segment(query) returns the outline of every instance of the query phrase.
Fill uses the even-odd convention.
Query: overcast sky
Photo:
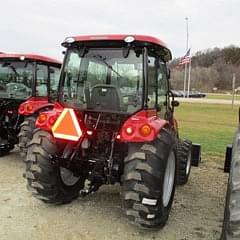
[[[65,37],[70,36],[86,34],[120,33],[141,34],[153,35],[161,39],[168,44],[173,53],[173,57],[178,57],[184,54],[186,46],[186,22],[185,17],[189,17],[189,43],[193,53],[199,50],[210,48],[227,46],[231,44],[240,46],[240,32],[239,28],[240,18],[240,0],[118,0],[57,0],[1,0],[0,7],[0,51],[13,52],[33,52],[59,58],[62,59],[61,53],[63,49],[60,44]]]

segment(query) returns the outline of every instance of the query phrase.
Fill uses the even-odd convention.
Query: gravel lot
[[[33,240],[45,239],[52,240],[59,239],[70,240],[95,240],[112,239],[116,240],[129,239],[151,239],[174,240],[196,240],[200,239],[211,240],[215,240],[219,239],[220,235],[225,197],[227,175],[223,173],[221,164],[214,159],[210,160],[203,159],[201,167],[193,169],[191,175],[189,183],[182,187],[178,186],[173,207],[168,224],[162,229],[158,231],[144,231],[132,226],[127,222],[121,209],[121,204],[119,194],[119,185],[102,187],[98,192],[82,199],[79,199],[67,205],[59,206],[49,206],[34,198],[31,195],[26,189],[26,183],[22,176],[25,166],[17,152],[13,152],[7,156],[0,158],[0,239],[3,240]]]

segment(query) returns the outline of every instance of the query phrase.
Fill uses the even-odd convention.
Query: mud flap
[[[227,144],[225,156],[224,171],[225,173],[229,173],[230,171],[232,156],[232,144],[229,144],[228,146]]]
[[[201,145],[199,144],[193,143],[192,146],[192,158],[191,165],[197,167],[198,167],[201,161]]]

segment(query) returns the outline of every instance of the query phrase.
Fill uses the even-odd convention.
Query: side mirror
[[[55,70],[53,68],[49,68],[49,72],[53,74],[54,72],[55,74]]]
[[[169,68],[167,68],[167,78],[170,79],[171,77],[171,72]]]
[[[160,104],[157,104],[155,105],[156,109],[157,112],[161,111],[162,107],[161,108]]]
[[[174,99],[171,103],[172,107],[178,107],[180,105],[179,101],[175,100]]]
[[[240,106],[239,108],[239,124],[240,122]]]

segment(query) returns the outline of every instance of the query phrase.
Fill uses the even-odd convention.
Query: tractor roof
[[[55,64],[61,64],[61,62],[55,59],[40,55],[32,54],[15,54],[4,53],[0,54],[0,59],[18,59],[22,60],[26,59],[30,60],[37,61],[45,62]]]
[[[164,57],[166,61],[168,61],[172,58],[170,49],[167,46],[163,41],[157,38],[151,36],[143,35],[139,35],[117,34],[115,35],[83,35],[70,37],[66,38],[64,42],[63,41],[62,46],[67,47],[72,44],[76,43],[80,43],[85,44],[93,43],[97,46],[102,44],[100,43],[104,43],[108,42],[109,46],[111,46],[110,42],[116,42],[120,43],[125,44],[132,42],[137,43],[135,44],[140,44],[143,46],[148,46],[152,47],[156,49],[163,49],[164,51]]]

